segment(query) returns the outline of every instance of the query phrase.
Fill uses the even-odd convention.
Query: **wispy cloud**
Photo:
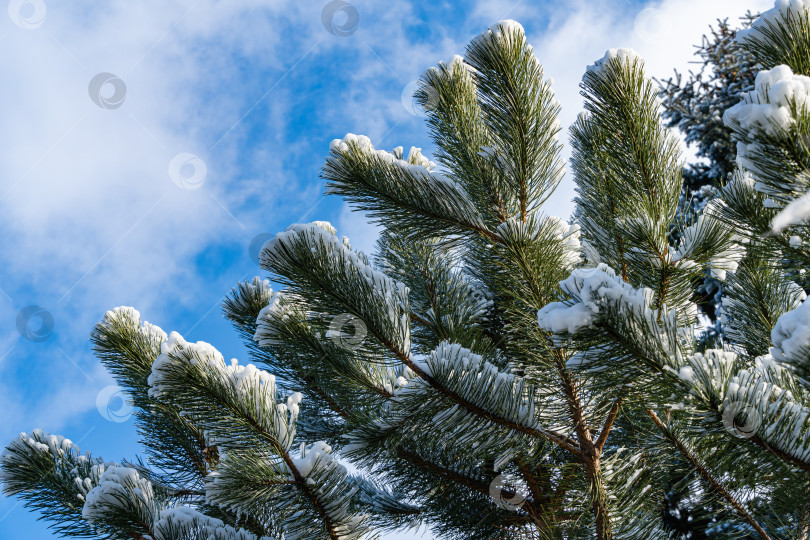
[[[257,97],[269,98],[267,81],[289,69],[300,49],[314,41],[308,37],[292,46],[282,43],[282,31],[291,31],[295,8],[258,2],[223,3],[203,0],[155,2],[97,4],[89,2],[51,5],[40,27],[28,31],[5,19],[0,65],[8,81],[0,89],[0,111],[8,128],[0,136],[4,156],[0,195],[0,228],[4,250],[0,281],[9,298],[0,303],[0,316],[11,323],[23,306],[37,302],[55,317],[54,338],[42,343],[28,343],[17,334],[14,324],[4,325],[3,343],[20,345],[0,363],[3,375],[0,431],[4,437],[31,420],[55,430],[73,415],[93,408],[95,392],[111,381],[89,353],[86,336],[105,310],[119,304],[136,305],[151,318],[161,319],[196,304],[207,284],[195,258],[210,245],[229,241],[258,219],[261,205],[273,206],[272,187],[286,184],[278,155],[258,155],[256,168],[267,167],[260,180],[241,184],[240,146],[246,135],[233,123],[251,114]],[[169,164],[174,156],[185,151],[201,156],[208,171],[200,189],[182,189],[170,177]],[[113,73],[123,84],[102,86],[94,96],[89,82],[100,72]],[[286,106],[277,99],[272,103],[280,110]],[[286,194],[293,205],[298,193]],[[210,149],[215,139],[223,142],[218,148]],[[55,347],[67,352],[68,362]],[[313,33],[315,23],[304,28]]]

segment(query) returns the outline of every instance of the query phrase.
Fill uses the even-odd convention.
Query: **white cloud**
[[[193,304],[206,281],[196,274],[193,258],[209,244],[238,236],[260,219],[258,202],[273,206],[273,186],[285,186],[286,180],[278,155],[260,155],[255,168],[267,171],[254,181],[238,185],[233,179],[240,173],[239,152],[245,136],[235,129],[215,148],[210,148],[267,90],[254,85],[262,71],[284,71],[301,53],[296,47],[315,42],[310,37],[320,23],[316,13],[312,24],[298,24],[303,39],[294,47],[281,41],[280,25],[288,29],[301,10],[293,3],[191,1],[150,2],[50,3],[44,24],[33,30],[20,29],[7,18],[0,20],[0,64],[6,83],[0,86],[0,112],[7,127],[0,136],[4,155],[0,180],[0,233],[3,237],[2,288],[11,298],[0,298],[0,316],[13,322],[19,308],[36,301],[54,314],[58,337],[34,347],[19,338],[13,324],[7,324],[1,341],[19,344],[0,364],[4,379],[0,387],[3,431],[34,420],[48,429],[58,429],[70,416],[93,408],[96,391],[111,382],[98,361],[88,355],[88,333],[106,309],[122,304],[136,305],[153,320]],[[169,177],[169,161],[180,152],[196,153],[207,163],[208,177],[198,190],[181,190]],[[123,105],[110,110],[99,107],[87,92],[90,81],[99,72],[112,72],[127,84]],[[244,75],[233,59],[248,56],[253,70]],[[271,108],[287,109],[276,95]],[[287,192],[292,207],[299,193]],[[250,199],[251,209],[235,212]],[[73,360],[65,360],[57,345]]]

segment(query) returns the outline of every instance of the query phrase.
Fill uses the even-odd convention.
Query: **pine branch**
[[[694,468],[734,509],[745,521],[755,529],[761,538],[770,540],[770,536],[765,531],[739,502],[735,499],[733,495],[727,491],[720,481],[713,475],[693,452],[688,448],[684,442],[671,431],[667,427],[658,417],[653,410],[647,408],[646,413],[661,431],[678,449]]]
[[[595,443],[595,448],[601,453],[607,441],[608,436],[615,420],[618,415],[619,410],[623,401],[623,398],[617,398],[614,402],[607,417],[596,442]]]
[[[340,540],[341,537],[337,534],[336,527],[332,522],[331,518],[326,509],[314,492],[308,486],[306,480],[285,451],[282,456],[287,466],[292,474],[296,484],[304,493],[323,521],[324,527],[328,533],[331,540]]]
[[[782,3],[762,14],[751,28],[737,33],[737,38],[742,47],[755,57],[766,69],[783,64],[790,66],[796,73],[810,74],[810,19],[806,7],[801,4]]]
[[[512,216],[507,206],[504,182],[496,163],[482,149],[492,147],[492,141],[481,115],[481,110],[477,95],[478,90],[472,76],[470,68],[461,57],[455,57],[449,64],[439,63],[438,67],[428,69],[420,78],[420,87],[414,96],[427,112],[427,120],[433,139],[436,144],[438,161],[445,167],[449,176],[465,187],[484,216],[487,224],[491,227],[503,222]]]
[[[358,261],[357,256],[339,241],[332,231],[315,224],[308,226],[296,226],[266,245],[261,255],[263,266],[285,280],[297,294],[303,297],[318,310],[350,314],[363,322],[370,336],[395,358],[426,382],[433,389],[470,413],[515,431],[553,442],[576,455],[578,451],[576,443],[570,439],[549,429],[530,427],[486,409],[443,384],[414,361],[410,354],[408,304],[404,289],[382,273],[370,269]]]
[[[493,142],[493,153],[498,156],[497,163],[505,178],[504,191],[514,203],[512,214],[525,222],[529,214],[538,208],[556,187],[562,176],[562,165],[559,159],[560,145],[557,140],[559,104],[554,98],[549,84],[544,81],[542,68],[526,41],[522,27],[511,22],[503,21],[475,39],[468,45],[465,60],[473,69],[473,77],[477,87],[481,114]]]
[[[421,458],[418,454],[400,447],[396,449],[396,456],[428,472],[464,486],[479,493],[489,496],[490,490],[490,483],[467,477],[452,470],[439,466]],[[506,491],[504,497],[509,498],[514,497],[515,493]]]
[[[207,451],[208,446],[198,426],[181,416],[176,408],[148,396],[148,379],[154,362],[161,353],[161,345],[167,338],[166,333],[158,327],[142,320],[139,312],[132,308],[120,307],[107,312],[103,320],[96,325],[91,335],[95,350],[102,362],[116,378],[117,382],[126,389],[135,408],[134,412],[137,427],[154,467],[163,471],[172,482],[180,484],[200,482],[215,463],[214,455]]]
[[[402,362],[428,384],[432,388],[466,410],[480,417],[518,432],[523,433],[552,442],[576,456],[581,452],[578,442],[566,436],[544,428],[531,428],[490,412],[467,400],[457,393],[448,388],[433,377],[425,370],[411,359],[389,344],[383,341]]]
[[[387,152],[375,150],[368,137],[350,135],[344,139],[333,141],[330,154],[323,168],[322,176],[327,180],[327,193],[341,195],[360,210],[365,211],[391,228],[397,226],[406,235],[416,237],[442,238],[474,234],[484,236],[497,243],[497,236],[489,230],[463,187],[447,177],[430,171],[433,165],[420,155],[417,149],[413,149],[407,161]]]

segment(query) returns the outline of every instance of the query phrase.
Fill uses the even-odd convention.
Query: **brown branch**
[[[203,458],[210,468],[215,468],[219,461],[219,451],[216,445],[207,446],[203,440],[201,445],[203,445],[202,452]]]
[[[798,520],[797,540],[808,540],[808,536],[810,535],[810,508],[806,507],[801,511]]]
[[[138,525],[142,526],[147,533],[143,534],[135,532],[130,532],[130,536],[135,540],[147,540],[147,538],[154,538],[155,534],[151,526],[148,524],[138,519],[134,520]]]
[[[295,480],[295,484],[300,488],[321,517],[325,528],[329,534],[330,540],[339,540],[340,537],[332,523],[331,519],[322,503],[312,491],[308,485],[305,478],[301,475],[288,453],[278,446],[282,458],[292,474]]]
[[[180,489],[178,490],[174,490],[170,493],[174,496],[180,497],[193,496],[205,496],[205,491],[199,491],[187,489]]]
[[[251,416],[246,414],[242,411],[235,411],[247,421],[249,425],[261,435],[269,444],[275,448],[276,452],[286,464],[294,478],[294,483],[304,494],[309,500],[320,516],[326,530],[329,534],[330,540],[339,540],[339,536],[325,508],[317,497],[312,491],[307,483],[305,478],[301,475],[288,453],[278,442],[275,436],[265,431],[259,422]]]
[[[292,481],[289,480],[285,481],[263,481],[255,482],[258,484],[264,486],[271,486],[292,485],[296,485],[296,481]]]
[[[438,465],[423,458],[416,453],[400,447],[396,449],[397,457],[427,472],[463,486],[476,492],[490,496],[490,484],[464,475],[453,470]],[[576,516],[557,513],[539,518],[535,517],[535,506],[540,511],[545,505],[548,498],[543,494],[542,490],[537,483],[527,480],[532,497],[527,499],[521,506],[530,516],[515,515],[508,518],[510,522],[525,524],[533,522],[547,530],[547,523],[568,521],[576,518]],[[501,494],[506,501],[517,496],[516,492],[506,489],[502,489]],[[524,477],[530,473],[526,465],[518,465]]]
[[[526,464],[518,464],[518,468],[520,472],[527,484],[534,500],[537,505],[539,506],[545,503],[548,497],[544,492],[538,481],[534,471]]]
[[[563,468],[562,473],[562,477],[554,493],[554,498],[562,503],[575,476],[575,472],[572,466],[567,468]]]
[[[596,532],[598,540],[610,540],[612,536],[607,497],[602,478],[600,459],[600,453],[594,444],[591,432],[586,420],[582,404],[579,398],[577,382],[567,368],[562,350],[556,349],[554,353],[556,367],[562,383],[564,395],[574,422],[579,442],[580,452],[579,457],[585,468],[591,487],[590,497],[595,517],[595,524]]]
[[[725,488],[711,473],[698,457],[672,432],[671,432],[650,408],[645,411],[662,432],[678,449],[681,453],[692,465],[695,469],[742,517],[747,522],[756,530],[763,539],[770,540],[769,536],[756,521],[746,510]]]
[[[657,293],[658,298],[656,302],[657,318],[657,322],[660,324],[662,320],[662,309],[665,303],[666,295],[668,294],[670,281],[669,268],[665,260],[665,254],[660,256],[660,263],[661,265],[659,285]]]
[[[598,438],[595,444],[597,451],[601,454],[613,424],[618,414],[621,405],[624,399],[620,397],[621,398],[616,399],[613,404]]]
[[[410,319],[413,321],[425,326],[438,333],[437,331],[438,329],[429,321],[412,312],[410,314]]]
[[[550,523],[552,523],[563,520],[557,511],[560,509],[559,501],[554,501],[544,491],[537,477],[539,473],[543,473],[543,480],[548,483],[549,479],[548,473],[539,467],[533,469],[527,463],[518,463],[517,467],[527,484],[533,499],[533,504],[527,500],[526,509],[532,518],[538,531],[546,535],[550,532]]]
[[[748,440],[777,457],[805,471],[810,472],[810,463],[807,463],[789,454],[771,446],[757,435],[748,438]]]
[[[411,209],[410,210],[432,219],[468,230],[479,234],[496,243],[504,243],[499,236],[491,231],[484,225],[479,226],[471,223],[466,223],[450,219],[443,215],[428,211],[423,208]],[[396,204],[400,203],[396,199],[391,199]]]
[[[203,479],[207,476],[208,472],[206,455],[205,451],[207,447],[206,441],[197,427],[187,418],[179,415],[179,409],[157,400],[150,400],[153,406],[166,414],[167,418],[183,427],[190,432],[202,454],[194,454],[193,448],[185,447],[188,451],[187,456],[195,470]],[[203,459],[197,459],[202,455]]]

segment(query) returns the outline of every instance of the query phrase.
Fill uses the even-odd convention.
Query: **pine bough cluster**
[[[680,145],[661,122],[658,92],[633,50],[612,50],[587,70],[580,86],[586,107],[570,131],[577,208],[572,224],[544,215],[543,204],[562,178],[559,106],[520,25],[503,21],[469,43],[465,55],[426,71],[416,97],[428,110],[427,120],[437,149],[434,164],[415,149],[378,150],[367,137],[351,135],[333,142],[323,170],[329,193],[339,195],[384,227],[373,259],[358,251],[327,222],[293,225],[263,246],[260,261],[282,291],[258,278],[235,286],[223,308],[245,340],[258,367],[226,361],[210,344],[189,342],[145,322],[133,308],[115,308],[95,328],[92,338],[101,360],[130,394],[148,460],[115,464],[79,451],[69,440],[37,430],[10,442],[1,460],[4,491],[42,513],[60,535],[148,539],[353,539],[426,523],[439,538],[668,538],[673,534],[662,521],[662,503],[673,477],[691,486],[713,510],[702,533],[708,537],[808,538],[810,518],[810,306],[797,283],[810,260],[806,220],[810,210],[810,1],[781,0],[736,39],[761,67],[754,86],[722,118],[737,140],[738,166],[732,178],[672,247],[668,241],[683,185]],[[705,346],[692,297],[693,284],[708,272],[724,283],[720,312],[725,337],[711,349]]]

